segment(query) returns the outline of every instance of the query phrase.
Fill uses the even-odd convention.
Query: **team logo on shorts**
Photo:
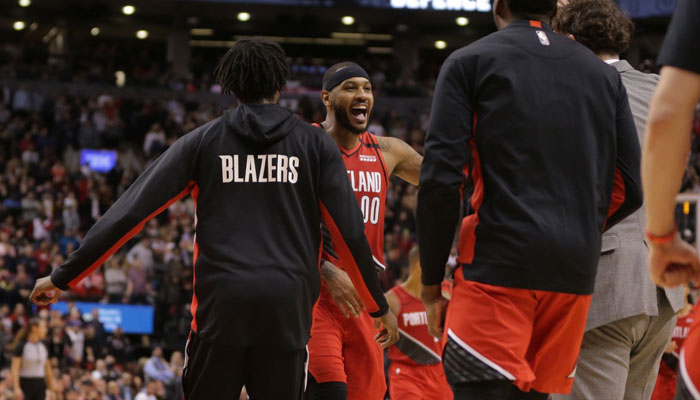
[[[550,44],[548,37],[544,31],[538,30],[537,29],[536,33],[541,44],[545,46],[549,46]]]

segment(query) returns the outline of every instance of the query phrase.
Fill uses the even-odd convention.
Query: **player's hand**
[[[29,297],[31,301],[40,306],[44,306],[50,304],[55,304],[58,300],[59,295],[61,290],[56,287],[51,281],[49,276],[42,278],[38,279]]]
[[[662,287],[675,287],[693,281],[697,283],[700,277],[700,261],[697,250],[692,246],[681,239],[678,232],[670,242],[659,244],[649,242],[649,266],[652,280],[658,285]]]
[[[14,391],[14,395],[13,399],[19,400],[23,400],[24,399],[24,395],[22,390],[18,387],[16,387]]]
[[[426,311],[428,322],[428,328],[430,335],[441,339],[443,334],[446,310],[448,302],[442,295],[441,284],[424,286],[421,295]]]
[[[358,318],[366,308],[355,288],[347,273],[341,269],[328,262],[324,262],[322,266],[321,274],[331,295],[338,307],[345,316],[347,318],[353,317]]]
[[[374,319],[375,329],[379,330],[381,328],[383,329],[375,336],[375,340],[379,343],[382,349],[385,349],[397,342],[399,338],[398,324],[395,315],[389,310],[381,317]]]

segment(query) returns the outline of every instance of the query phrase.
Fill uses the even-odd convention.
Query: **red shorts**
[[[700,400],[700,311],[700,307],[696,306],[693,312],[693,322],[687,337],[683,345],[681,352],[679,370],[679,375],[683,381],[685,387],[692,398]]]
[[[584,332],[591,295],[578,295],[554,292],[502,287],[464,280],[462,272],[459,268],[455,274],[455,282],[451,299],[447,311],[444,343],[451,340],[480,365],[492,374],[496,372],[507,379],[512,380],[519,389],[526,392],[532,389],[545,393],[569,393],[572,387],[576,364]],[[450,368],[445,355],[446,371]]]
[[[383,400],[386,390],[384,371],[383,351],[374,338],[377,332],[374,326],[374,321],[366,311],[358,319],[346,318],[338,308],[325,287],[322,287],[320,298],[314,309],[311,336],[308,346],[309,350],[309,371],[317,382],[343,382],[347,384],[348,390],[348,400]]]
[[[392,363],[389,368],[389,390],[391,399],[405,400],[443,400],[452,399],[453,395],[445,376],[442,364],[426,365],[413,365],[402,363]]]

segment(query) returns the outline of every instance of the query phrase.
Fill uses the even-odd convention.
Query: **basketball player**
[[[30,297],[40,306],[57,300],[57,291],[74,287],[135,235],[152,218],[189,193],[196,203],[192,316],[191,333],[186,347],[183,386],[186,399],[201,400],[239,398],[243,384],[252,398],[261,400],[298,399],[303,397],[312,309],[320,290],[319,261],[321,242],[320,223],[325,220],[347,272],[372,317],[379,318],[386,329],[376,339],[385,346],[398,340],[395,317],[389,312],[375,271],[370,248],[363,232],[362,216],[347,179],[347,172],[334,142],[325,133],[299,120],[291,111],[276,105],[289,73],[285,54],[278,44],[262,39],[239,40],[224,56],[215,71],[224,93],[234,93],[241,105],[180,138],[145,171],[90,230],[79,248],[50,276],[38,280]]]
[[[417,216],[423,291],[431,333],[446,339],[442,358],[447,378],[457,400],[547,399],[549,393],[568,393],[573,383],[576,362],[583,335],[601,248],[601,233],[639,208],[642,201],[639,167],[640,148],[625,89],[618,72],[595,57],[588,49],[552,31],[549,23],[556,10],[556,0],[494,0],[494,19],[499,30],[451,54],[442,66],[434,94],[417,207]],[[458,266],[449,306],[441,296],[441,284],[460,212],[460,195],[467,174],[474,186],[470,212],[461,222]]]
[[[378,268],[384,269],[384,217],[386,197],[390,176],[395,175],[412,184],[417,184],[422,157],[401,139],[378,137],[366,131],[374,100],[369,76],[364,69],[355,63],[344,62],[331,66],[324,76],[322,98],[327,111],[326,120],[320,125],[335,141],[345,162],[347,175],[364,215],[365,230]],[[382,400],[386,391],[382,348],[374,341],[375,331],[373,322],[358,299],[344,271],[347,261],[343,255],[335,253],[334,246],[326,246],[329,241],[324,239],[324,262],[322,268],[323,280],[320,299],[314,311],[314,318],[309,346],[310,358],[309,366],[310,376],[309,398],[315,400],[323,399]]]
[[[679,0],[664,41],[658,61],[662,66],[660,80],[652,100],[643,151],[642,175],[645,191],[647,240],[650,245],[649,260],[652,279],[661,286],[671,287],[700,279],[700,263],[696,249],[682,240],[675,225],[675,201],[686,165],[691,141],[691,127],[695,108],[700,98],[700,36],[700,3],[696,0]],[[680,355],[679,376],[676,393],[676,400],[700,400],[700,316],[697,305],[693,314],[693,323]]]
[[[389,369],[389,387],[391,399],[410,400],[444,400],[451,399],[453,395],[445,376],[441,360],[442,345],[439,339],[429,335],[425,307],[420,298],[422,288],[421,277],[421,271],[418,248],[414,246],[409,253],[410,274],[406,281],[400,285],[393,288],[385,295],[390,308],[397,317],[400,335],[399,341],[389,348],[388,355],[391,361]]]

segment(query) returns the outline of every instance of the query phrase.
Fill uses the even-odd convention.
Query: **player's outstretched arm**
[[[405,181],[414,185],[418,185],[420,176],[420,171],[423,158],[418,152],[401,139],[390,137],[376,137],[383,155],[387,162],[390,174],[397,176]]]
[[[700,277],[700,264],[697,252],[694,248],[683,241],[675,230],[675,211],[676,197],[685,170],[689,147],[694,109],[700,97],[700,75],[681,69],[667,66],[662,69],[660,80],[651,103],[642,156],[642,177],[647,220],[647,232],[654,237],[660,238],[667,237],[668,240],[649,240],[650,250],[650,270],[654,283],[670,288]]]
[[[30,299],[40,305],[55,301],[56,290],[52,286],[61,290],[69,290],[97,268],[130,239],[142,230],[147,222],[178,200],[190,193],[196,186],[193,179],[201,135],[196,131],[184,136],[174,143],[167,151],[154,161],[88,232],[78,249],[69,256],[64,264],[55,270],[48,279],[39,279]]]

